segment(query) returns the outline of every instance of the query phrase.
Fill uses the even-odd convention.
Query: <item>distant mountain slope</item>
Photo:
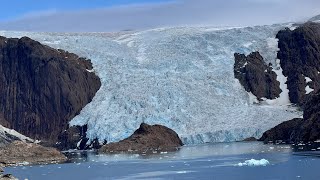
[[[68,128],[68,123],[73,117],[77,115],[84,106],[91,101],[96,92],[100,86],[100,80],[95,74],[91,72],[92,67],[90,61],[68,52],[51,48],[29,38],[23,36],[21,39],[0,37],[0,124],[35,139],[41,140],[50,144],[55,144],[58,140],[59,134]]]
[[[316,15],[318,16],[315,16],[309,19],[308,21],[320,21],[320,15]]]

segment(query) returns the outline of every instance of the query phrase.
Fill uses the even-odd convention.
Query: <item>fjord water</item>
[[[92,151],[86,152],[69,152],[70,162],[63,164],[45,165],[10,167],[5,169],[5,173],[11,173],[20,179],[39,180],[55,180],[60,179],[89,180],[120,179],[232,179],[244,179],[248,180],[265,179],[320,179],[320,173],[317,168],[320,166],[320,153],[313,148],[313,151],[297,152],[289,145],[267,145],[257,142],[239,142],[235,143],[228,143],[206,144],[194,146],[184,146],[179,151],[173,152],[165,152],[154,154],[117,154],[103,155]],[[251,159],[265,159],[269,161],[269,164],[257,166],[239,166],[239,164]]]

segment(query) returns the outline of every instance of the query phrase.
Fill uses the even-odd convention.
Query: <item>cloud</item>
[[[243,26],[269,24],[302,20],[320,13],[320,1],[316,0],[223,0],[178,0],[173,2],[153,4],[142,4],[99,9],[92,9],[76,11],[49,11],[49,13],[32,13],[32,16],[25,16],[17,20],[0,23],[0,29],[11,30],[36,31],[75,32],[89,32],[112,31],[117,31],[129,29],[144,29],[167,26],[177,26],[190,25],[195,26],[199,25],[222,26]]]

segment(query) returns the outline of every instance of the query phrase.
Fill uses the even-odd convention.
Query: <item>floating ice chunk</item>
[[[268,160],[264,159],[259,160],[251,159],[252,160],[247,160],[243,163],[238,163],[238,166],[266,166],[270,164]]]

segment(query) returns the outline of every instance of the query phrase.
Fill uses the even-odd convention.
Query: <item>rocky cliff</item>
[[[302,141],[303,142],[312,142],[320,140],[320,91],[317,94],[310,96],[305,104],[304,108],[304,112],[303,119],[295,119],[281,123],[281,124],[271,129],[264,133],[260,140],[266,142],[270,142],[282,141],[288,143],[293,143]]]
[[[68,123],[73,117],[77,115],[84,106],[91,101],[101,84],[99,79],[95,74],[91,72],[92,66],[90,61],[68,52],[51,48],[31,39],[27,37],[22,37],[21,39],[0,37],[0,124],[9,128],[14,129],[21,133],[34,139],[41,139],[45,144],[52,145],[59,141],[58,136],[68,128]]]
[[[288,78],[287,84],[289,91],[289,95],[291,103],[296,103],[300,105],[303,105],[306,95],[311,93],[316,92],[320,89],[320,24],[314,23],[309,22],[302,25],[292,31],[287,28],[279,32],[276,37],[279,39],[279,51],[277,56],[280,60],[281,66],[283,70],[283,74]]]
[[[104,145],[99,151],[108,153],[113,152],[126,152],[130,151],[139,152],[158,151],[165,150],[174,150],[178,147],[182,146],[183,144],[176,132],[164,126],[158,125],[153,125],[153,126],[143,123],[142,123],[138,129],[129,137],[121,141],[116,143],[112,143]]]
[[[234,72],[235,78],[237,78],[240,82],[247,92],[252,92],[257,98],[261,100],[261,98],[274,99],[278,97],[281,92],[280,84],[277,80],[277,76],[275,72],[273,72],[271,67],[266,65],[265,62],[259,52],[254,52],[246,56],[243,54],[235,53],[234,56],[235,57]]]

